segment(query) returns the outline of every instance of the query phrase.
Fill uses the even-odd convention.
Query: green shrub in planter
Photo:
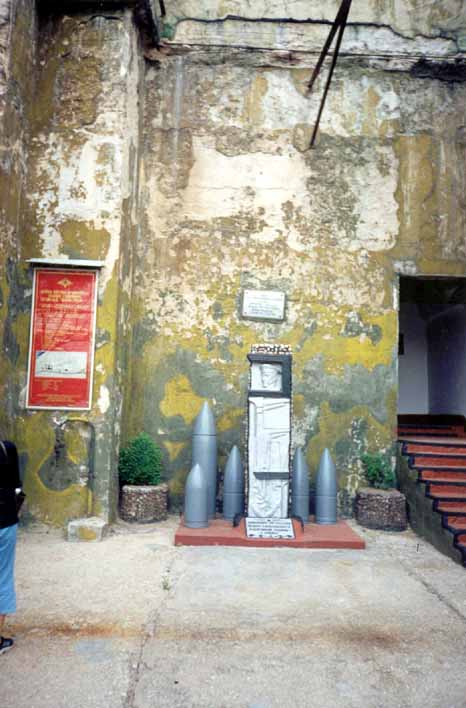
[[[370,486],[379,489],[391,489],[395,487],[396,483],[396,477],[388,456],[381,453],[376,453],[372,454],[366,453],[361,458],[364,468],[365,476]]]
[[[162,468],[162,455],[159,447],[147,433],[141,433],[130,441],[127,446],[120,450],[118,468],[120,485],[157,485],[160,483]]]

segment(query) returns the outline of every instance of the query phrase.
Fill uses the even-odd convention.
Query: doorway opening
[[[416,277],[400,276],[398,416],[399,424],[410,424],[443,425],[447,424],[461,426],[463,431],[466,418],[466,278],[434,277]]]

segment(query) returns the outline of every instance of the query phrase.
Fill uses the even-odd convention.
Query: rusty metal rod
[[[335,35],[342,22],[345,23],[347,19],[352,0],[343,0],[329,33],[314,70],[308,86],[308,91],[310,92],[316,79],[319,74]]]
[[[352,0],[343,0],[318,61],[314,70],[307,89],[310,91],[321,69],[335,35],[338,30],[338,37],[330,68],[320,105],[309,148],[313,147],[317,134],[322,114],[331,82],[338,57],[345,28],[346,28],[347,20]]]

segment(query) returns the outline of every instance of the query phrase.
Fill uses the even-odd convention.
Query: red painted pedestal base
[[[195,529],[187,528],[181,523],[175,535],[175,545],[194,546],[209,546],[213,545],[251,547],[278,547],[328,549],[365,549],[365,543],[350,527],[345,521],[339,521],[335,524],[329,525],[306,524],[303,531],[299,522],[292,520],[296,539],[268,539],[248,538],[246,535],[244,518],[240,523],[238,527],[234,528],[231,523],[221,519],[211,520],[207,528]]]

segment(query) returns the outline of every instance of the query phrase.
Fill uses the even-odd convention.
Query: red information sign
[[[91,402],[97,284],[97,272],[67,269],[59,270],[45,268],[35,270],[28,377],[28,392],[27,405],[34,408],[89,409]]]

